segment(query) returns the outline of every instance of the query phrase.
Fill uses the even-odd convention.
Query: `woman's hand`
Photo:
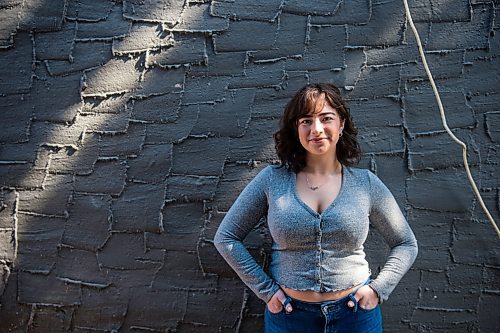
[[[280,288],[272,297],[268,302],[267,305],[269,311],[274,314],[279,313],[282,309],[287,296],[285,294]],[[293,310],[291,304],[287,303],[285,309],[287,312],[291,312]]]
[[[366,285],[357,290],[354,297],[357,301],[359,307],[366,310],[370,310],[375,308],[379,304],[379,299],[377,294],[372,288]],[[350,300],[347,305],[350,307],[354,307],[355,306],[354,302]]]

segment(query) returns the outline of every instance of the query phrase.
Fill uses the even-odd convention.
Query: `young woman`
[[[309,84],[298,91],[285,107],[279,130],[274,137],[281,166],[267,166],[246,186],[224,218],[215,237],[215,245],[221,254],[248,287],[267,304],[265,312],[265,332],[350,332],[382,332],[382,321],[379,304],[387,298],[413,263],[417,254],[416,240],[393,196],[379,178],[369,171],[352,167],[360,160],[360,149],[356,138],[357,132],[340,91],[332,84]],[[241,242],[263,216],[267,217],[268,226],[272,237],[271,261],[268,275],[257,263]],[[376,278],[372,279],[363,245],[366,239],[370,223],[377,229],[391,248],[387,261]]]

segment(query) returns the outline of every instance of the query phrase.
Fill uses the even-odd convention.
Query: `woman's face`
[[[336,109],[333,108],[325,101],[322,109],[306,116],[299,118],[298,123],[298,135],[300,143],[308,153],[313,155],[336,154],[336,145],[339,139],[339,135],[343,128],[344,123]]]

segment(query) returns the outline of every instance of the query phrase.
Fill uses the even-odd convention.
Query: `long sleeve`
[[[241,279],[258,297],[267,303],[280,287],[274,280],[269,277],[251,255],[244,245],[243,240],[259,221],[267,213],[268,205],[266,191],[269,182],[268,178],[269,166],[258,174],[244,189],[227,213],[220,225],[214,238],[214,243],[217,249],[230,266],[232,267]]]
[[[369,284],[378,294],[381,301],[385,301],[414,262],[418,252],[417,241],[411,229],[392,194],[377,176],[369,172],[370,176],[371,196],[371,201],[370,222],[379,232],[383,237],[389,246],[390,250],[387,260],[377,277]]]

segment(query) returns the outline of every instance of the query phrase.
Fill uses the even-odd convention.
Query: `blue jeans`
[[[289,314],[284,309],[276,314],[271,313],[266,306],[265,309],[265,333],[373,333],[382,333],[382,320],[380,308],[379,306],[371,310],[366,310],[359,307],[354,297],[355,291],[343,298],[333,301],[329,301],[314,303],[301,301],[290,298],[293,309]],[[356,304],[352,308],[347,306],[348,300],[352,300]]]

